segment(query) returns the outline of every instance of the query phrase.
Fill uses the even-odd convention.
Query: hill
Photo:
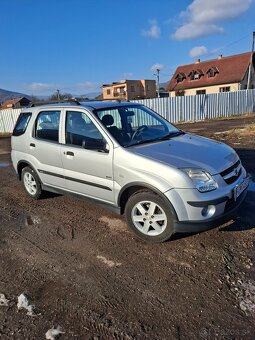
[[[22,97],[30,98],[31,97],[25,94],[20,93],[6,90],[2,89],[0,89],[0,102],[1,102],[11,99],[15,98]]]

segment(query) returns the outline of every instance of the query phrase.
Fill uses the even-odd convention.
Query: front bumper
[[[175,221],[174,224],[174,232],[177,233],[195,233],[205,231],[216,227],[236,217],[238,209],[243,202],[245,198],[247,193],[247,188],[238,198],[235,202],[233,197],[232,199],[227,199],[225,206],[224,213],[218,216],[210,218],[205,221]]]

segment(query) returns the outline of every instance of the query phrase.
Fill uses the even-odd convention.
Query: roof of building
[[[147,81],[145,82],[150,81],[154,81],[155,83],[155,80],[147,79],[142,79],[136,80],[132,79],[128,79],[126,80],[122,80],[119,82],[112,82],[112,84],[103,84],[102,87],[109,87],[119,85],[124,85],[129,82],[136,82]]]
[[[214,85],[218,85],[239,82],[243,80],[249,65],[251,56],[250,52],[241,54],[225,57],[220,56],[219,58],[200,62],[202,61],[199,60],[192,64],[184,65],[177,67],[176,71],[169,83],[168,88],[169,91],[175,91],[201,87],[205,87]],[[191,76],[194,72],[198,74],[198,79],[191,80]],[[212,70],[214,72],[214,76],[208,77],[209,70]],[[177,82],[179,76],[184,80]]]
[[[3,106],[11,105],[15,105],[20,102],[20,101],[25,99],[26,101],[30,101],[28,98],[24,97],[17,97],[19,98],[10,99],[3,102],[2,105]]]

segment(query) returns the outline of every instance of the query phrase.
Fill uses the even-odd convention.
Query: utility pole
[[[252,87],[252,79],[253,63],[253,58],[254,44],[255,36],[255,32],[253,32],[252,37],[252,45],[250,61],[248,75],[247,89],[251,89]]]
[[[157,89],[158,99],[160,97],[159,90],[160,86],[159,88],[160,85],[159,84],[160,75],[159,77],[160,69],[158,68],[156,69],[157,73],[156,75],[157,77]]]
[[[57,99],[59,103],[60,101],[60,90],[58,89],[56,90],[57,94]]]

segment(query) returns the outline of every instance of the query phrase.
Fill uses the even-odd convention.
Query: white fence
[[[0,133],[9,133],[13,131],[14,126],[21,111],[21,109],[8,109],[4,110],[0,110]]]
[[[171,122],[176,123],[180,122],[199,121],[207,119],[212,119],[255,112],[255,90],[241,90],[243,91],[210,94],[206,95],[185,96],[165,98],[160,98],[140,100],[132,101],[134,102],[141,103],[149,107],[160,114],[165,118]]]
[[[142,103],[157,112],[168,120],[174,123],[183,122],[190,122],[201,121],[207,119],[213,119],[223,117],[229,117],[235,115],[242,115],[242,114],[255,112],[255,90],[242,90],[242,91],[212,94],[208,95],[187,96],[166,98],[160,98],[132,101],[133,102]],[[0,132],[11,133],[21,110],[19,109],[10,109],[8,110],[0,110]]]

